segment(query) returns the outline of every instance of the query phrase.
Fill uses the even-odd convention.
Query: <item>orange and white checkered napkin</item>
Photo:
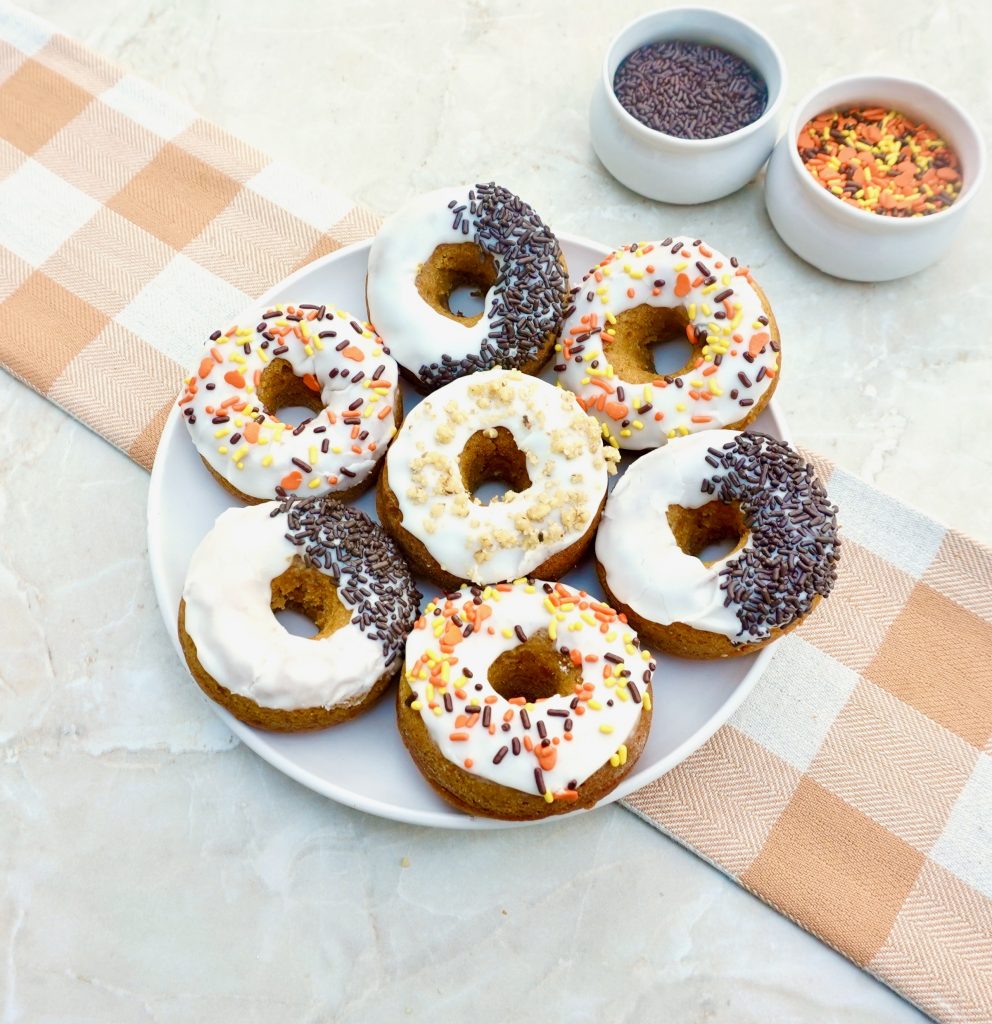
[[[992,1022],[992,552],[881,495],[847,474],[821,463],[820,471],[842,511],[845,545],[838,588],[797,633],[785,639],[756,690],[728,725],[684,764],[628,800],[628,806],[944,1022]],[[200,337],[295,268],[375,229],[373,217],[237,141],[156,90],[12,7],[0,10],[0,364],[148,467],[163,423]]]

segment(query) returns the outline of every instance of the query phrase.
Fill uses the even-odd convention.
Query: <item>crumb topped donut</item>
[[[210,336],[179,400],[186,425],[201,457],[213,476],[230,492],[248,504],[294,494],[302,497],[330,493],[345,501],[357,495],[374,483],[375,473],[403,414],[397,364],[372,329],[345,311],[326,306],[275,304],[245,315],[238,324]],[[278,418],[280,408],[306,406],[314,415],[294,427]]]
[[[572,568],[592,538],[605,498],[609,473],[615,471],[616,452],[602,444],[596,422],[582,412],[569,392],[518,372],[496,369],[458,379],[423,400],[409,415],[389,451],[377,491],[377,507],[381,522],[399,542],[415,570],[448,591],[466,580],[481,583],[511,580],[529,573],[555,579]],[[510,487],[506,494],[484,503],[472,493],[482,483],[497,478]]]
[[[371,244],[367,282],[369,317],[418,388],[428,392],[466,374],[497,367],[537,374],[549,358],[569,302],[566,262],[556,237],[530,206],[506,188],[492,183],[441,189],[415,199],[386,220]],[[467,284],[484,296],[482,313],[470,318],[451,312],[448,301],[453,291]]]
[[[406,636],[418,614],[420,597],[406,563],[387,534],[361,511],[325,496],[230,509],[222,513],[194,553],[187,574],[179,614],[179,636],[190,671],[205,693],[247,724],[270,730],[291,731],[326,727],[356,716],[372,704],[400,669]],[[310,638],[290,634],[272,613],[285,607],[303,613],[315,623],[317,633]]]
[[[427,604],[408,640],[397,705],[399,731],[417,766],[444,799],[470,813],[515,820],[531,819],[592,806],[613,790],[634,765],[647,739],[651,718],[653,661],[621,614],[587,594],[556,582],[522,580],[483,588],[467,586]]]
[[[678,439],[632,464],[609,497],[596,540],[597,570],[608,599],[623,611],[644,640],[669,653],[697,659],[751,653],[798,625],[834,587],[840,550],[835,509],[811,466],[784,442],[759,433],[711,431]],[[702,561],[697,554],[716,541],[737,541],[731,552],[713,561]]]
[[[608,443],[621,448],[639,450],[661,446],[673,438],[712,429],[741,429],[754,421],[772,397],[780,367],[780,340],[777,325],[767,300],[747,269],[698,239],[668,237],[664,241],[640,243],[613,251],[588,273],[574,291],[574,309],[564,324],[559,358],[555,365],[561,384],[576,394],[583,408],[598,419]],[[651,346],[685,336],[693,349],[684,366],[673,374],[655,372]]]

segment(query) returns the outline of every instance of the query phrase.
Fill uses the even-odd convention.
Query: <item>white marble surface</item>
[[[0,373],[0,995],[2,1022],[506,1020],[530,1012],[550,1021],[907,1022],[922,1019],[910,1006],[619,807],[536,830],[460,835],[390,824],[336,806],[291,783],[234,743],[191,686],[162,629],[148,575],[144,537],[145,473],[58,411]],[[992,357],[983,326],[990,287],[989,188],[980,199],[956,253],[919,278],[875,288],[823,278],[787,253],[768,226],[757,184],[706,208],[669,208],[639,199],[610,181],[591,153],[585,126],[588,93],[609,35],[649,4],[484,2],[233,0],[29,0],[26,6],[265,149],[279,136],[283,155],[380,211],[444,182],[496,177],[516,187],[558,228],[617,242],[687,229],[748,257],[772,298],[789,348],[778,399],[799,439],[887,490],[991,542],[989,448],[983,437],[992,385]],[[721,6],[753,18],[776,37],[790,68],[792,101],[824,77],[871,68],[918,75],[951,91],[987,127],[992,109],[986,74],[992,31],[980,0],[952,5],[910,0],[899,6],[731,1]]]

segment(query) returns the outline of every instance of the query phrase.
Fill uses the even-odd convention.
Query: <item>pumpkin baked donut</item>
[[[469,586],[429,603],[407,640],[405,666],[398,694],[397,712],[400,734],[419,769],[444,800],[469,813],[513,820],[533,819],[590,807],[610,793],[635,765],[649,733],[652,703],[651,679],[656,665],[622,615],[587,594],[559,583],[520,580],[482,588]]]
[[[417,616],[420,597],[404,560],[387,534],[360,510],[323,496],[225,510],[197,548],[189,566],[179,610],[179,637],[190,672],[206,694],[242,721],[258,728],[286,731],[322,728],[353,718],[370,706],[399,672],[405,638]],[[314,622],[318,632],[310,639],[290,634],[272,613],[285,607],[304,613]]]
[[[492,183],[441,189],[415,199],[386,220],[371,244],[367,281],[367,300],[370,318],[414,384],[422,391],[430,391],[466,374],[497,367],[537,374],[548,360],[559,333],[569,299],[565,259],[556,237],[530,206],[503,186]],[[448,307],[451,293],[467,284],[484,296],[483,311],[472,317],[459,316]]]
[[[618,453],[602,444],[596,422],[582,412],[570,393],[517,371],[495,369],[453,381],[425,399],[411,411],[389,451],[376,493],[380,522],[397,540],[416,571],[447,591],[466,581],[481,583],[509,580],[532,574],[555,580],[573,567],[592,539]],[[510,490],[485,504],[472,493],[483,482],[496,479],[506,482]]]
[[[343,501],[355,497],[372,484],[386,448],[403,416],[397,365],[372,329],[345,311],[326,306],[275,304],[244,315],[237,324],[210,336],[179,400],[187,427],[201,458],[216,480],[242,501],[253,503],[294,494],[301,496],[330,493]],[[315,414],[295,427],[278,418],[280,408],[305,406]]]
[[[713,431],[679,439],[642,457],[629,468],[609,497],[596,540],[597,572],[609,600],[626,615],[643,639],[665,652],[691,658],[714,658],[752,653],[800,624],[834,586],[840,549],[835,511],[811,466],[786,443],[758,433]],[[709,563],[695,556],[708,545],[721,540],[737,542],[732,552]]]
[[[640,243],[613,251],[586,275],[574,291],[574,309],[564,325],[556,369],[560,383],[578,396],[581,405],[600,422],[604,436],[611,445],[636,450],[658,447],[673,438],[711,429],[742,429],[755,420],[773,395],[780,368],[780,339],[776,322],[765,294],[737,259],[726,257],[698,239],[668,237],[664,241]],[[679,372],[661,375],[654,370],[652,345],[681,337],[687,338],[693,350]]]

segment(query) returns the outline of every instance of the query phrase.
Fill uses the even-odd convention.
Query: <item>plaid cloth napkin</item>
[[[755,691],[727,726],[682,765],[629,799],[627,806],[936,1017],[947,1022],[992,1022],[992,553],[823,462],[818,469],[844,513],[845,547],[838,587],[797,634],[785,639]],[[0,10],[0,364],[149,468],[165,418],[201,335],[295,268],[375,230],[373,216],[232,138],[168,97],[13,7]]]

